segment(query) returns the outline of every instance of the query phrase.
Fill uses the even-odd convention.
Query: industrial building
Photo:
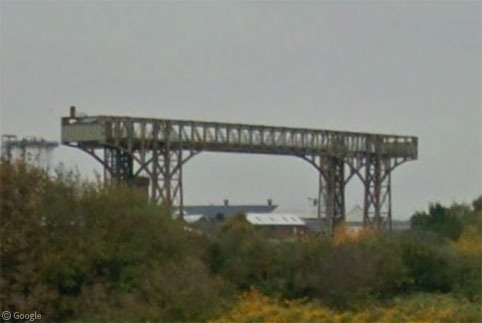
[[[240,204],[236,205],[230,205],[229,200],[225,199],[222,205],[198,205],[184,206],[183,211],[184,216],[198,215],[203,216],[207,218],[216,218],[220,220],[242,213],[244,214],[251,213],[270,213],[274,211],[278,206],[273,204],[272,200],[268,199],[266,204],[248,204],[244,205]]]
[[[309,230],[305,222],[299,217],[293,214],[285,213],[247,213],[246,216],[246,220],[251,224],[256,227],[261,229],[272,236],[279,237],[294,235],[302,235],[307,234]]]
[[[255,227],[262,230],[270,235],[274,237],[281,237],[306,234],[309,230],[304,221],[296,215],[288,213],[279,213],[273,212],[278,206],[272,204],[270,198],[265,205],[230,205],[228,200],[224,200],[223,205],[208,205],[186,206],[184,208],[183,220],[187,223],[193,225],[202,231],[207,233],[211,233],[217,230],[220,224],[230,217],[241,214],[246,215],[246,221]]]

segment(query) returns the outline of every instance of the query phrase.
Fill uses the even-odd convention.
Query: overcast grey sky
[[[37,2],[1,1],[1,132],[22,135],[34,135],[60,140],[60,117],[67,114],[70,104],[89,114],[114,114],[166,118],[183,118],[415,135],[419,137],[419,160],[403,165],[393,173],[393,200],[396,217],[406,218],[415,210],[424,209],[429,201],[470,201],[481,192],[482,165],[481,104],[481,2],[320,2],[119,2],[115,1]],[[307,207],[307,196],[316,195],[317,178],[315,169],[307,163],[292,157],[203,153],[187,163],[185,169],[185,198],[188,203],[217,203],[228,197],[234,203],[263,203],[270,196],[285,209]],[[56,151],[56,160],[78,166],[86,176],[99,167],[87,154],[67,148]],[[362,202],[361,185],[354,180],[348,187],[347,208]]]

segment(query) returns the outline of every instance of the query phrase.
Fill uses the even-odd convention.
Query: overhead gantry
[[[229,123],[182,120],[142,118],[103,115],[77,117],[73,108],[69,116],[61,119],[62,144],[80,149],[90,154],[103,165],[106,179],[122,181],[136,185],[143,181],[145,186],[149,186],[149,196],[152,201],[179,208],[181,213],[184,205],[182,181],[182,166],[194,156],[202,151],[281,155],[298,157],[307,161],[317,169],[319,176],[319,201],[323,201],[324,210],[318,206],[318,215],[324,214],[330,229],[345,218],[345,186],[356,175],[364,185],[363,225],[379,228],[391,228],[391,173],[396,167],[404,162],[417,159],[417,137],[351,132]]]

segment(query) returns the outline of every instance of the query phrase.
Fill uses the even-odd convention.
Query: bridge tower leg
[[[320,177],[319,202],[323,200],[324,204],[328,233],[333,234],[335,227],[345,219],[345,181],[344,164],[343,160],[333,157],[320,157],[320,162],[319,167]],[[317,211],[321,213],[321,208],[320,206]],[[321,217],[321,214],[317,216]]]
[[[183,210],[183,192],[182,177],[183,153],[182,149],[173,149],[169,147],[164,147],[160,149],[153,150],[153,156],[151,168],[151,198],[153,202],[160,202],[169,208],[178,207],[181,213]]]
[[[129,183],[133,178],[133,161],[132,156],[128,153],[122,150],[110,147],[106,147],[104,150],[104,176],[107,181],[120,181]]]
[[[363,224],[365,228],[370,227],[374,228],[378,230],[385,229],[391,230],[392,221],[391,196],[391,175],[390,160],[381,158],[379,155],[375,154],[366,159],[365,167],[364,186],[364,199]]]

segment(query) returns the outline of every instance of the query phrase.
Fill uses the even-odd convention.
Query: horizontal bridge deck
[[[269,154],[292,155],[308,154],[317,155],[330,155],[339,157],[362,156],[376,153],[385,157],[417,159],[417,137],[323,130],[229,123],[160,119],[102,116],[87,116],[89,117],[62,118],[62,144],[74,144],[100,148],[106,145],[113,145],[120,146],[131,151],[167,146],[191,150],[197,150],[227,152],[243,152]]]

